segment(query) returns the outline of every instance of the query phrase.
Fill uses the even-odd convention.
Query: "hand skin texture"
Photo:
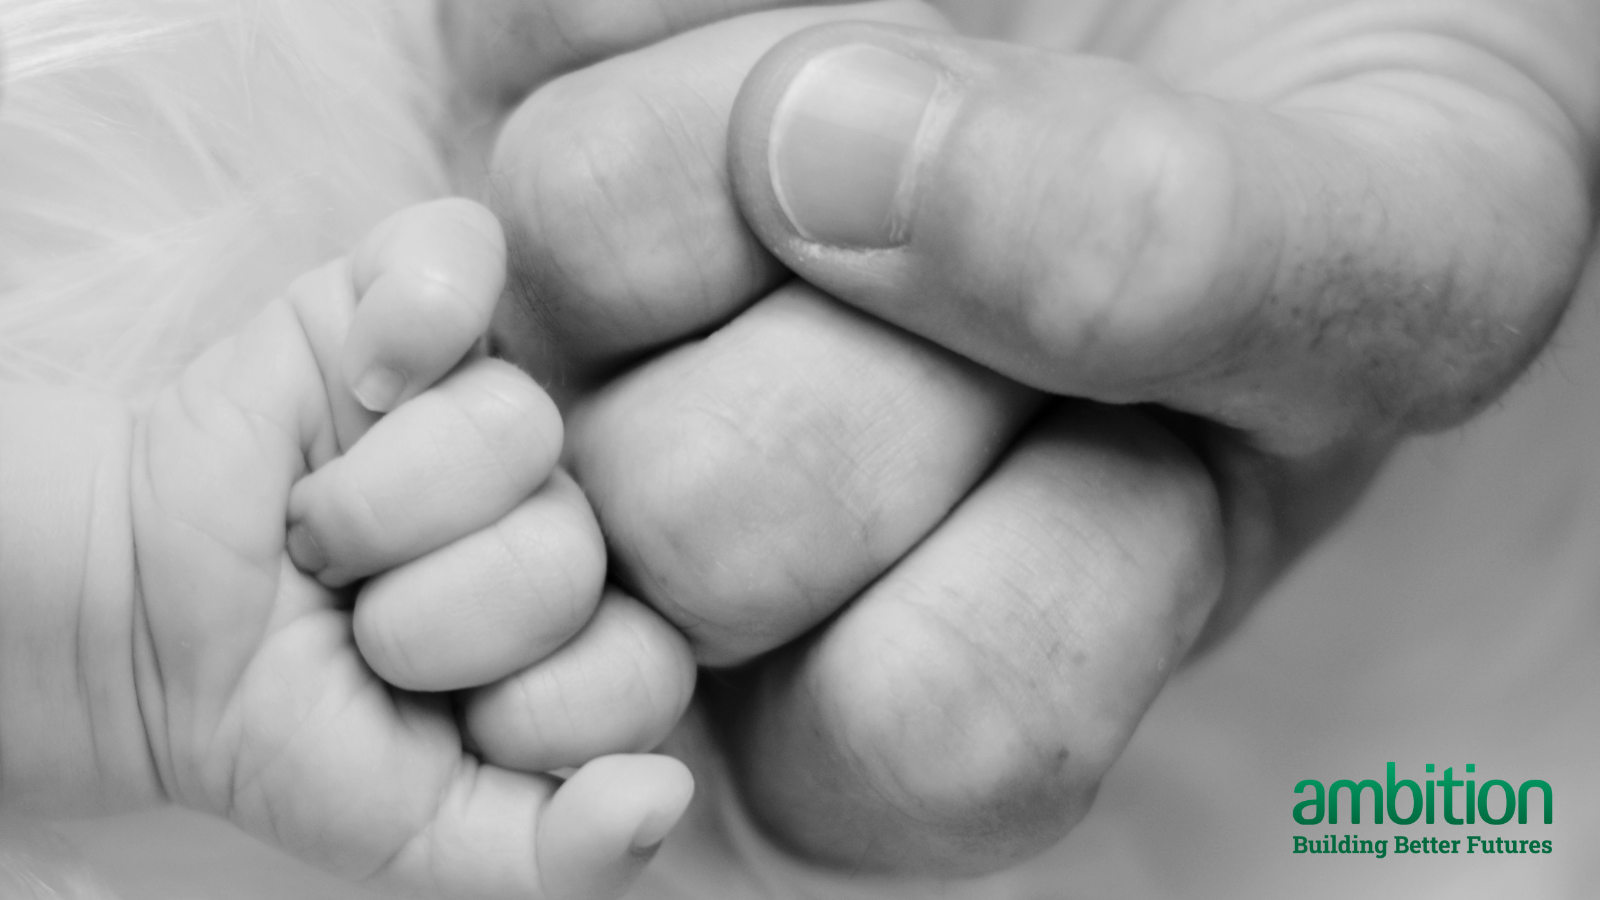
[[[687,806],[693,782],[679,761],[637,752],[657,745],[686,707],[695,677],[687,643],[640,604],[612,591],[602,597],[603,551],[591,512],[571,480],[555,468],[563,429],[552,402],[527,376],[501,361],[468,356],[500,293],[506,264],[501,230],[486,209],[459,199],[409,209],[381,224],[356,252],[305,275],[234,337],[207,350],[142,412],[81,390],[10,385],[0,387],[0,594],[6,598],[0,630],[0,790],[8,808],[49,814],[104,813],[167,801],[219,815],[306,861],[393,892],[458,897],[619,897]],[[361,406],[340,371],[365,356],[408,363],[415,378],[381,419]],[[525,772],[582,764],[566,782]],[[449,690],[484,686],[462,698],[460,716]],[[567,713],[575,703],[592,710],[579,721]],[[535,722],[543,741],[521,740]]]
[[[725,753],[751,814],[788,853],[850,871],[969,873],[1002,867],[1057,839],[1078,819],[1151,697],[1206,624],[1215,640],[1355,497],[1398,439],[1463,421],[1518,376],[1562,313],[1588,240],[1600,87],[1596,11],[1579,1],[1017,3],[946,3],[963,37],[922,4],[891,2],[764,12],[705,26],[543,84],[511,115],[499,137],[487,189],[511,232],[514,298],[498,314],[501,350],[570,398],[569,460],[611,541],[615,577],[687,631],[702,662],[727,666],[806,638],[714,681],[716,742],[684,738],[704,759]],[[814,105],[782,99],[798,74],[826,95]],[[840,301],[929,340],[928,344],[841,307]],[[859,178],[829,161],[870,159]],[[791,270],[822,289],[782,285]]]

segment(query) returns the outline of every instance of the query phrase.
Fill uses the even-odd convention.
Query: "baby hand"
[[[206,353],[158,398],[135,432],[131,497],[140,595],[136,608],[135,681],[156,770],[170,798],[220,815],[310,861],[352,878],[453,896],[609,897],[619,895],[686,807],[692,787],[683,765],[664,756],[602,755],[647,750],[664,736],[689,700],[694,669],[684,640],[636,602],[613,592],[601,598],[605,558],[597,526],[579,489],[555,468],[561,445],[560,415],[539,387],[511,366],[470,353],[503,286],[504,242],[493,216],[466,201],[445,200],[407,210],[379,226],[356,253],[304,276],[237,336]],[[565,783],[492,764],[533,771],[583,764]],[[443,691],[482,687],[458,704]]]

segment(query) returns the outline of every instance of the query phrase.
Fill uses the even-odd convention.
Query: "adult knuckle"
[[[1065,363],[1075,372],[1074,386],[1087,386],[1102,399],[1141,399],[1147,384],[1182,375],[1213,349],[1205,324],[1216,308],[1205,301],[1221,275],[1235,204],[1235,161],[1229,144],[1196,102],[1154,91],[1105,111],[1089,150],[1088,177],[1075,166],[1051,176],[1078,182],[1071,190],[1087,199],[1068,231],[1035,229],[1051,245],[1036,248],[1041,259],[1059,258],[1063,264],[1046,266],[1023,298],[1023,331],[1039,351]]]
[[[882,653],[862,671],[853,688],[844,693],[844,717],[853,754],[886,785],[892,785],[894,801],[906,815],[939,831],[951,829],[994,835],[1031,831],[1056,818],[1069,794],[1081,788],[1067,773],[1068,748],[1058,743],[1046,745],[1009,711],[985,693],[986,678],[967,665],[947,666],[949,659],[962,659],[968,652],[946,641],[908,653]]]
[[[641,92],[596,84],[581,73],[548,85],[522,113],[515,142],[517,159],[504,167],[517,170],[514,218],[521,232],[513,259],[525,284],[540,292],[539,303],[561,306],[548,312],[558,317],[602,315],[645,308],[681,268],[693,272],[679,252],[687,236],[677,226],[678,211],[661,202],[663,185],[677,182],[681,164],[676,155],[661,150],[681,143],[670,116],[664,115]]]
[[[774,526],[786,520],[786,491],[774,484],[785,476],[768,466],[762,449],[744,431],[719,416],[689,415],[668,421],[654,419],[625,426],[627,434],[610,434],[609,439],[632,449],[613,457],[607,479],[612,486],[597,499],[598,511],[620,560],[640,595],[687,632],[709,662],[734,662],[780,642],[794,605],[795,582],[779,548],[772,545]]]

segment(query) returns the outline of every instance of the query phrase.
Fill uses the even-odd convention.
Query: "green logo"
[[[1528,823],[1530,792],[1538,791],[1544,825],[1553,823],[1553,788],[1543,779],[1527,779],[1514,789],[1507,780],[1493,779],[1479,785],[1475,779],[1456,779],[1454,767],[1445,768],[1442,778],[1425,780],[1421,786],[1413,779],[1396,779],[1396,763],[1388,762],[1385,781],[1340,779],[1327,786],[1317,779],[1304,779],[1295,786],[1295,793],[1303,795],[1310,789],[1312,796],[1293,805],[1293,820],[1302,825],[1339,824],[1340,795],[1348,796],[1349,823],[1361,824],[1362,798],[1370,792],[1373,822],[1383,824],[1385,809],[1393,824],[1410,825],[1422,817],[1426,824],[1434,824],[1436,811],[1442,812],[1444,823],[1452,825],[1476,824],[1480,818],[1488,825],[1504,825],[1515,816],[1519,825]],[[1402,816],[1399,801],[1403,792],[1407,797],[1407,812]],[[1465,771],[1469,776],[1475,772],[1475,764],[1466,764]],[[1434,773],[1435,764],[1426,764],[1426,773]]]
[[[1369,810],[1372,824],[1384,824],[1385,813],[1394,825],[1436,824],[1436,814],[1448,825],[1506,825],[1514,819],[1519,826],[1529,824],[1530,809],[1545,825],[1553,822],[1553,787],[1543,779],[1522,780],[1515,788],[1509,780],[1495,778],[1480,782],[1475,778],[1476,764],[1465,765],[1465,778],[1456,778],[1454,766],[1445,768],[1440,778],[1397,779],[1396,763],[1388,762],[1384,779],[1338,779],[1326,785],[1318,779],[1301,779],[1293,791],[1303,798],[1293,805],[1292,816],[1297,825],[1340,824],[1342,808],[1350,825],[1362,824],[1364,809]],[[1392,854],[1460,854],[1465,843],[1467,853],[1553,853],[1552,840],[1520,840],[1469,834],[1462,839],[1395,834]],[[1313,837],[1293,836],[1293,852],[1317,854],[1366,854],[1381,859],[1390,856],[1390,841],[1353,835],[1321,834]],[[1425,774],[1435,773],[1435,764],[1425,765]]]

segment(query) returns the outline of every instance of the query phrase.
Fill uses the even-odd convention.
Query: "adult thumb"
[[[800,276],[852,304],[1036,388],[1109,402],[1157,402],[1242,428],[1277,452],[1313,452],[1366,422],[1459,417],[1433,395],[1492,396],[1528,349],[1483,353],[1476,323],[1509,324],[1534,347],[1560,306],[1558,281],[1495,251],[1495,238],[1461,210],[1464,196],[1562,195],[1551,165],[1489,167],[1467,141],[1447,146],[1388,110],[1415,110],[1353,84],[1325,103],[1366,112],[1359,130],[1341,126],[1353,112],[1275,113],[1268,87],[1242,102],[1179,90],[1128,62],[881,25],[847,24],[804,31],[770,51],[746,81],[730,127],[730,168],[742,211],[765,245]],[[1477,270],[1495,261],[1532,301],[1507,307],[1481,292],[1444,288],[1485,282]],[[1469,325],[1456,343],[1419,355],[1414,335],[1439,331],[1441,309]],[[1463,159],[1500,174],[1464,195]],[[1331,332],[1358,334],[1363,353],[1347,351],[1356,339],[1327,341]],[[1474,365],[1429,365],[1463,358]]]
[[[852,23],[804,31],[774,49],[748,77],[733,116],[730,155],[735,186],[747,218],[766,244],[798,274],[845,300],[1039,388],[1088,396],[1114,392],[1131,362],[1126,346],[1099,363],[1088,339],[1150,341],[1148,333],[1223,274],[1234,200],[1228,154],[1188,100],[1128,64],[934,32]],[[1148,308],[1148,321],[1135,321],[1138,306]]]

